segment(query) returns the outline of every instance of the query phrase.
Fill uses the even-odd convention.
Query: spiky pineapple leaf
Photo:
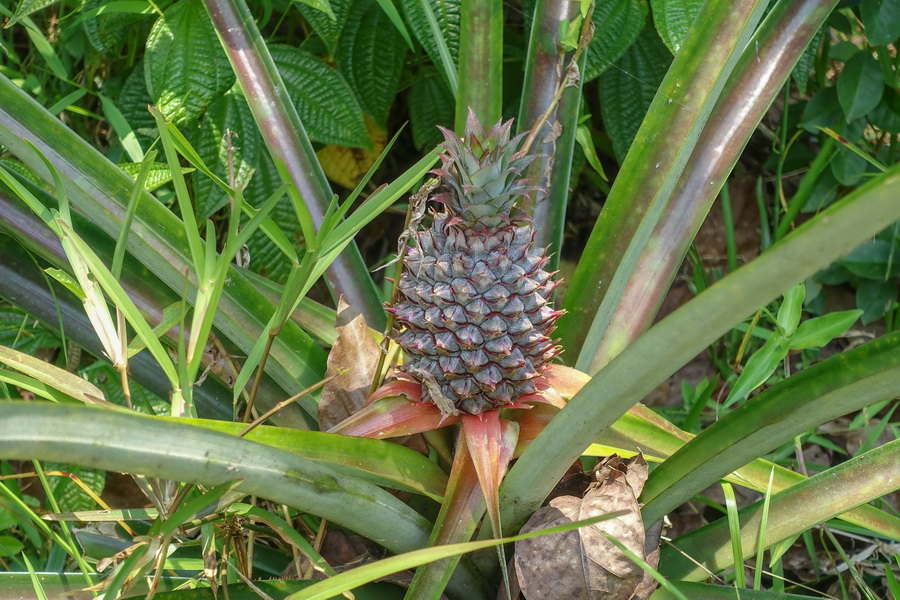
[[[587,51],[584,79],[585,83],[595,79],[615,63],[627,50],[638,37],[645,24],[648,11],[646,3],[642,0],[598,0],[592,18],[595,28],[594,35]]]
[[[452,127],[454,116],[455,103],[452,95],[448,87],[435,68],[429,67],[420,72],[418,77],[410,87],[409,96],[409,112],[414,144],[418,150],[432,149],[444,140],[436,126]]]
[[[317,57],[305,51],[282,44],[272,44],[270,48],[270,53],[296,107],[302,122],[310,138],[320,143],[354,147],[369,147],[369,142],[360,106],[344,76]]]
[[[459,44],[461,0],[400,0],[403,12],[416,38],[425,50],[432,62],[436,65],[442,64],[441,54],[438,41],[434,39],[425,10],[423,3],[427,2],[437,22],[455,69],[459,58]]]
[[[338,66],[347,79],[364,111],[371,116],[381,129],[387,129],[387,116],[397,92],[407,46],[387,15],[376,3],[365,0],[358,0],[353,6],[338,43],[336,54]]]
[[[224,181],[229,182],[229,145],[231,149],[231,158],[235,187],[246,185],[252,175],[259,156],[261,141],[253,116],[242,94],[234,88],[211,104],[199,128],[191,127],[188,132],[189,141],[205,164]],[[193,178],[195,208],[198,218],[206,218],[228,202],[228,194],[209,178],[197,173]],[[231,131],[234,135],[229,138],[225,133]]]
[[[638,40],[631,46],[617,63],[615,68],[606,71],[600,78],[601,113],[608,133],[612,139],[615,156],[619,162],[623,161],[642,121],[671,62],[672,57],[652,28],[646,27],[642,32]]]
[[[650,0],[653,13],[653,19],[659,35],[672,54],[676,54],[682,45],[692,24],[700,12],[704,0]]]
[[[147,39],[145,58],[145,70],[147,90],[166,119],[179,123],[189,122],[202,114],[209,105],[231,88],[235,81],[235,75],[220,43],[204,6],[199,0],[189,0],[175,3],[155,23]]]
[[[340,36],[349,15],[353,0],[330,0],[331,15],[327,14],[317,9],[311,4],[305,2],[297,4],[297,8],[328,49],[329,58],[333,57]]]

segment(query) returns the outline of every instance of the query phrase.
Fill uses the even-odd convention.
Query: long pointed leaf
[[[651,329],[597,374],[533,442],[509,473],[501,490],[501,502],[505,527],[519,527],[540,504],[568,467],[599,434],[648,393],[716,339],[760,307],[775,299],[787,289],[820,270],[900,217],[900,204],[895,201],[900,192],[900,166],[896,166],[804,225],[760,257],[712,286]]]

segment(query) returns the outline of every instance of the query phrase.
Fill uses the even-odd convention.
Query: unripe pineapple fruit
[[[416,233],[417,246],[408,249],[398,287],[402,295],[392,310],[398,325],[392,337],[404,350],[408,359],[401,369],[422,383],[424,401],[436,404],[446,414],[480,414],[491,409],[512,404],[524,396],[537,392],[536,380],[560,350],[551,336],[561,312],[552,309],[548,302],[557,283],[543,268],[548,260],[545,249],[534,247],[532,219],[517,207],[521,199],[537,191],[521,174],[536,157],[516,150],[523,136],[510,139],[511,121],[498,123],[486,132],[470,111],[463,140],[442,128],[445,139],[442,167],[431,172],[441,178],[441,186],[430,199],[444,208],[434,214],[430,229]]]

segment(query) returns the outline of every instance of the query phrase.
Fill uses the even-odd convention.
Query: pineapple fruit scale
[[[521,174],[538,156],[516,151],[523,135],[509,139],[512,121],[500,122],[486,132],[470,110],[464,138],[442,128],[445,139],[441,168],[431,171],[442,180],[437,192],[428,199],[442,205],[442,210],[434,213],[430,229],[416,232],[416,246],[408,249],[398,287],[401,295],[391,310],[397,321],[392,337],[408,357],[401,370],[422,383],[423,401],[434,403],[446,414],[479,414],[495,408],[508,406],[539,391],[537,384],[550,360],[561,351],[551,336],[561,313],[549,305],[550,296],[558,284],[544,268],[548,260],[546,249],[535,247],[531,218],[518,208],[519,200],[538,191]]]

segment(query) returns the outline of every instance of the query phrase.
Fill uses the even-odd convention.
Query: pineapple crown
[[[539,156],[516,150],[525,133],[510,138],[512,121],[498,121],[490,130],[486,131],[470,108],[464,135],[461,139],[453,132],[441,127],[445,139],[443,151],[440,155],[443,166],[430,172],[441,177],[445,191],[435,195],[432,199],[445,205],[451,213],[468,222],[493,227],[505,221],[519,221],[527,216],[520,211],[513,210],[520,198],[540,190],[528,180],[521,177],[523,171]]]

